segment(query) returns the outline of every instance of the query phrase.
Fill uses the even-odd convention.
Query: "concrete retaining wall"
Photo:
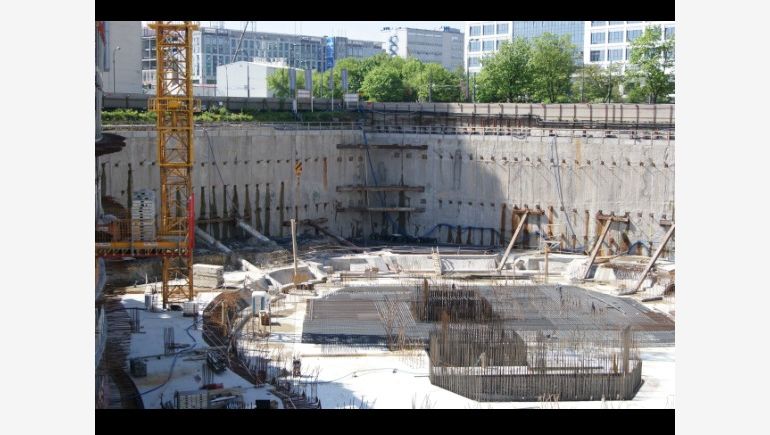
[[[643,138],[594,130],[582,131],[558,130],[522,130],[522,135],[462,135],[367,133],[368,144],[395,144],[428,145],[428,150],[371,150],[371,166],[363,150],[338,150],[336,144],[363,144],[360,130],[287,131],[266,127],[218,127],[206,130],[196,129],[194,183],[196,216],[200,218],[201,186],[205,197],[205,215],[210,216],[213,209],[222,217],[224,206],[231,210],[233,195],[237,189],[238,207],[242,214],[248,197],[251,209],[250,224],[270,237],[287,237],[290,231],[279,223],[294,216],[296,203],[298,219],[328,218],[329,229],[345,237],[383,232],[397,232],[398,213],[391,213],[391,221],[381,213],[337,212],[336,207],[364,206],[363,193],[336,193],[336,186],[363,184],[401,184],[426,187],[424,192],[405,192],[400,201],[398,192],[385,192],[385,204],[426,208],[424,212],[403,213],[404,232],[414,236],[430,235],[442,242],[458,242],[456,226],[461,226],[461,242],[475,244],[506,244],[518,222],[511,209],[539,206],[546,214],[529,218],[520,240],[532,247],[538,244],[538,234],[548,232],[547,223],[557,225],[550,230],[557,236],[564,234],[565,247],[590,247],[602,228],[596,213],[629,215],[630,223],[613,223],[606,240],[608,252],[633,247],[633,252],[647,255],[650,241],[654,250],[666,231],[660,220],[674,220],[674,141],[670,139]],[[126,205],[129,170],[134,190],[159,187],[155,131],[115,131],[127,139],[124,151],[99,158],[98,167],[106,172],[105,192]],[[369,193],[369,206],[381,206],[383,202],[379,193]],[[303,168],[299,183],[294,170],[296,161],[302,161]],[[222,198],[226,186],[228,199]],[[503,233],[503,241],[494,232]],[[313,231],[302,226],[299,231]]]

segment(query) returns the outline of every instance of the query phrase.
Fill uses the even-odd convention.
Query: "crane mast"
[[[157,76],[156,96],[148,101],[148,109],[156,113],[157,148],[160,173],[160,220],[157,234],[153,240],[135,237],[133,229],[137,223],[131,219],[117,219],[111,229],[102,229],[111,232],[106,240],[96,239],[95,251],[96,257],[113,258],[138,257],[160,257],[162,261],[162,292],[164,309],[170,303],[194,299],[193,272],[192,274],[195,224],[192,172],[194,160],[194,126],[193,113],[200,110],[200,100],[193,99],[192,72],[192,32],[198,29],[198,24],[190,21],[159,21],[149,26],[156,30]]]
[[[194,223],[192,176],[194,156],[194,126],[193,113],[200,110],[200,101],[193,98],[192,74],[192,32],[198,28],[197,24],[190,21],[179,22],[158,21],[149,26],[156,31],[156,65],[157,77],[156,96],[149,101],[148,108],[157,114],[156,123],[159,167],[160,171],[160,203],[159,242],[173,247],[162,252],[162,294],[164,308],[171,302],[194,299],[193,274]]]

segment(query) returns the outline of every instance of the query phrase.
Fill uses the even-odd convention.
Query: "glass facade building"
[[[554,34],[559,36],[564,35],[569,35],[572,42],[582,54],[582,42],[584,38],[584,22],[580,21],[513,21],[513,37],[523,37],[527,39],[538,37],[546,33]]]
[[[623,70],[630,56],[630,46],[631,42],[641,36],[646,28],[652,26],[659,26],[662,31],[662,40],[668,40],[674,36],[675,28],[675,21],[584,21],[586,32],[584,39],[584,63],[589,64],[598,64],[604,66],[614,63],[621,63]]]
[[[517,37],[528,39],[536,38],[546,33],[550,33],[559,36],[568,35],[576,48],[575,55],[576,64],[582,64],[584,60],[583,50],[584,44],[585,23],[581,21],[504,21],[486,22],[466,22],[466,35],[468,35],[468,41],[466,45],[465,62],[466,69],[471,73],[478,73],[481,69],[484,56],[492,54],[498,50],[503,42],[510,41]]]

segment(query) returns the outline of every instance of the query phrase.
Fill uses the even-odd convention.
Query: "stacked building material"
[[[151,190],[145,189],[133,192],[131,209],[132,229],[132,239],[135,241],[156,241],[155,210],[155,193]]]
[[[145,361],[139,358],[135,358],[130,360],[130,371],[132,376],[137,378],[142,377],[147,377],[147,365]]]
[[[183,316],[188,317],[196,317],[198,314],[199,310],[199,306],[197,302],[195,301],[186,301],[183,305]]]
[[[222,266],[203,264],[193,264],[193,281],[195,286],[199,288],[209,288],[211,289],[221,287],[224,283],[224,267]]]

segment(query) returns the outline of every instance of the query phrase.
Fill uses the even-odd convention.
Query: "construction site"
[[[95,408],[235,409],[410,408],[673,408],[675,395],[675,105],[667,104],[528,104],[312,102],[314,109],[340,112],[340,121],[322,123],[195,123],[192,114],[217,101],[194,98],[190,79],[194,22],[154,22],[157,50],[157,94],[141,103],[158,117],[155,125],[100,125],[102,103],[97,76],[95,303],[96,343]],[[230,98],[221,102],[229,107],[278,105],[277,99]],[[299,112],[310,109],[310,102],[296,101]]]

